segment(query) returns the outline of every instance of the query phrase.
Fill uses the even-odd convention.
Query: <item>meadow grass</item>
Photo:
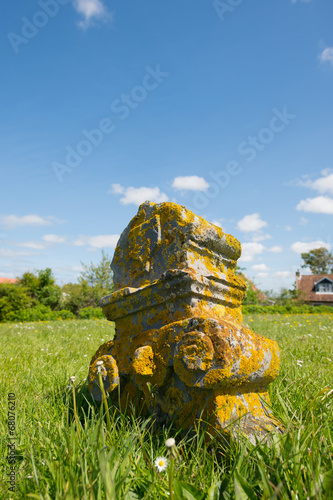
[[[101,344],[114,336],[113,324],[104,320],[77,320],[0,325],[1,353],[1,476],[0,499],[76,499],[80,500],[157,499],[169,498],[168,470],[159,472],[153,464],[157,456],[166,456],[165,439],[172,437],[176,438],[178,458],[175,462],[174,480],[175,499],[305,499],[333,499],[333,315],[259,315],[244,317],[244,322],[256,332],[277,341],[281,351],[281,376],[269,387],[273,414],[283,423],[285,434],[272,436],[270,443],[261,442],[255,446],[241,440],[226,443],[222,435],[209,444],[205,442],[203,429],[186,436],[171,427],[158,427],[151,418],[143,418],[138,407],[130,417],[113,406],[110,411],[111,426],[107,427],[103,406],[92,400],[88,392],[86,380],[90,358]],[[10,433],[8,425],[8,394],[15,394],[16,491],[8,491],[9,465],[7,458]],[[68,379],[75,375],[74,391]],[[73,395],[76,403],[77,413],[75,420]]]

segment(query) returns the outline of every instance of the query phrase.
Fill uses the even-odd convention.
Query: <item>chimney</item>
[[[296,272],[296,290],[298,290],[298,285],[300,277],[300,272],[298,269]]]

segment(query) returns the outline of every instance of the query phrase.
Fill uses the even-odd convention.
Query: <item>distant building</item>
[[[333,274],[323,275],[303,275],[301,276],[299,270],[296,273],[296,289],[299,293],[299,299],[310,305],[329,305],[333,306]]]
[[[14,283],[18,282],[18,279],[12,278],[0,277],[0,284],[3,283]]]

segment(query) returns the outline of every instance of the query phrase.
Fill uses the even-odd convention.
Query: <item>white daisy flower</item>
[[[160,472],[164,471],[167,467],[168,463],[167,459],[164,457],[157,457],[154,463],[159,472]]]

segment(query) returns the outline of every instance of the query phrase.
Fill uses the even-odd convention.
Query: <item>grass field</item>
[[[329,499],[333,497],[333,315],[245,316],[244,321],[254,331],[277,341],[282,353],[280,377],[269,388],[274,416],[283,422],[285,433],[272,438],[271,445],[260,443],[255,446],[244,443],[231,442],[228,447],[218,442],[206,446],[200,429],[190,437],[182,437],[170,428],[156,428],[152,420],[125,416],[115,408],[111,412],[111,430],[107,429],[100,405],[93,402],[87,391],[86,380],[90,358],[101,344],[113,336],[113,324],[103,320],[62,321],[0,325],[1,351],[1,499],[119,499],[169,499],[168,469],[159,473],[153,465],[156,456],[167,456],[165,438],[176,438],[178,458],[175,462],[174,499],[181,499]],[[75,375],[75,397],[80,424],[76,425],[73,408],[73,391],[68,380]],[[9,472],[15,480],[16,491],[10,491]],[[11,471],[8,455],[16,458]]]

